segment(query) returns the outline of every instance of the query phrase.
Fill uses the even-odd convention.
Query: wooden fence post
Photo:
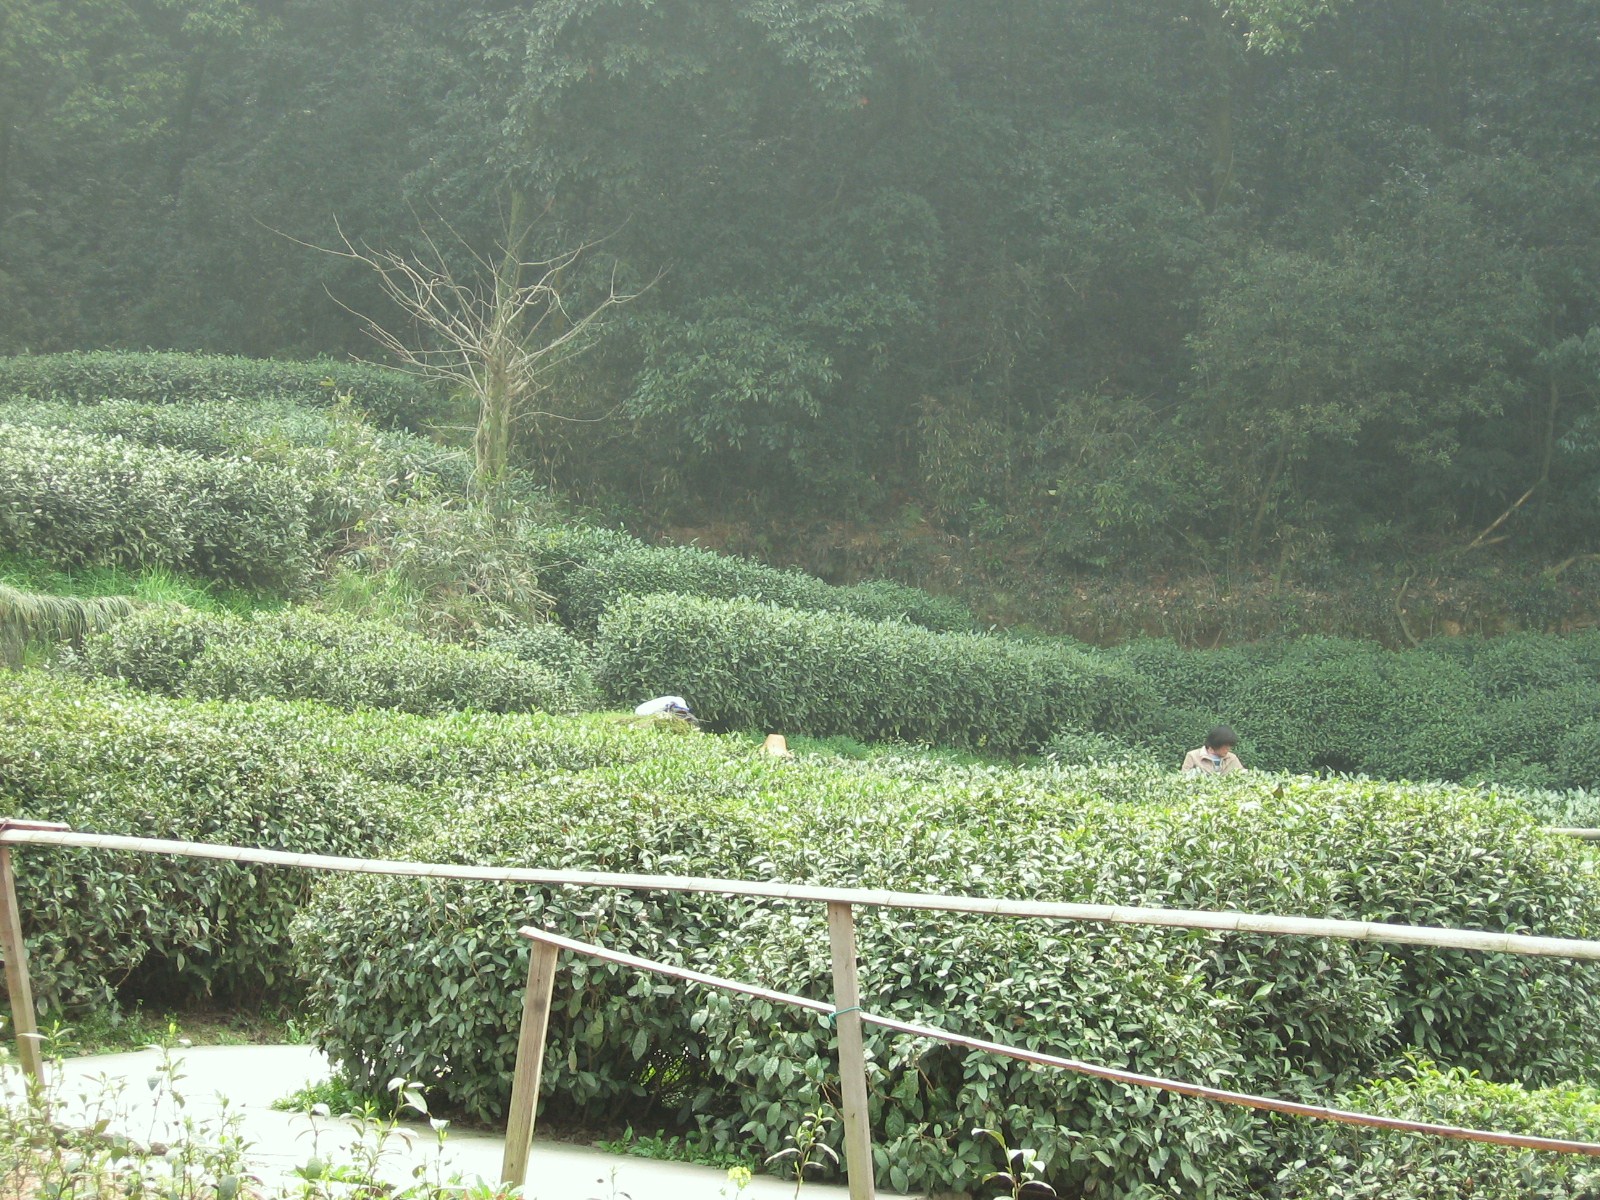
[[[44,1085],[44,1068],[32,996],[9,846],[0,845],[0,939],[5,953],[5,976],[18,1055],[25,1072],[37,1085]]]
[[[834,1022],[837,1030],[845,1144],[845,1158],[850,1200],[873,1200],[875,1193],[874,1165],[871,1139],[857,969],[857,954],[852,908],[848,902],[829,901],[827,907],[829,936],[834,982],[835,1009]]]
[[[525,993],[501,1174],[502,1183],[519,1188],[525,1183],[536,1114],[558,951],[555,945],[532,939],[530,949],[529,975]]]

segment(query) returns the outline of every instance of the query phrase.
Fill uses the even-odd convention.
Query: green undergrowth
[[[71,1057],[138,1051],[165,1040],[181,1039],[185,1044],[201,1046],[228,1046],[297,1044],[305,1042],[304,1022],[284,1011],[223,1008],[150,1009],[136,999],[126,1005],[86,1007],[72,1015],[70,1020],[52,1019],[42,1030],[54,1054]]]
[[[356,1091],[342,1078],[335,1076],[311,1083],[273,1101],[270,1107],[276,1112],[311,1113],[319,1104],[333,1115],[362,1111],[366,1105],[382,1105],[389,1099],[388,1110],[392,1114],[395,1108],[391,1096],[375,1095]]]

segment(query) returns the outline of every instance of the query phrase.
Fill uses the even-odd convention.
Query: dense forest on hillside
[[[1138,562],[1189,569],[1255,562],[1287,575],[1354,556],[1377,562],[1468,547],[1559,568],[1591,550],[1600,462],[1600,10],[1580,0],[1279,4],[946,0],[554,0],[536,5],[400,0],[25,0],[0,23],[0,351],[165,347],[292,357],[376,353],[348,308],[393,321],[361,265],[307,248],[352,240],[406,250],[447,228],[482,250],[531,212],[531,238],[551,253],[595,241],[561,281],[576,305],[610,283],[654,286],[615,314],[595,350],[562,368],[522,429],[522,464],[563,492],[685,521],[731,511],[813,520],[897,515],[1061,571]]]

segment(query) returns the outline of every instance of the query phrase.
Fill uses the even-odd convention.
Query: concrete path
[[[112,1129],[146,1144],[174,1141],[185,1119],[196,1122],[204,1141],[213,1142],[227,1120],[233,1121],[266,1192],[274,1192],[315,1155],[329,1162],[348,1162],[361,1153],[361,1132],[347,1122],[273,1111],[271,1104],[331,1074],[321,1053],[304,1046],[208,1046],[175,1050],[172,1070],[164,1070],[161,1053],[153,1050],[67,1059],[51,1086],[65,1114],[89,1124],[109,1116]],[[716,1200],[736,1194],[723,1169],[609,1154],[587,1146],[535,1138],[525,1195],[531,1200]],[[446,1129],[442,1145],[427,1124],[409,1125],[378,1147],[368,1137],[365,1154],[381,1151],[379,1175],[400,1187],[410,1184],[419,1166],[432,1178],[498,1179],[504,1144],[502,1135]],[[794,1183],[758,1175],[742,1194],[743,1200],[793,1200]],[[806,1183],[801,1200],[846,1200],[843,1186]],[[21,1081],[14,1064],[8,1064],[0,1089],[8,1100],[16,1098]]]

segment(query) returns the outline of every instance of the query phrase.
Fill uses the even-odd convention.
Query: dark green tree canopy
[[[0,350],[162,346],[277,355],[360,350],[357,326],[329,297],[382,316],[370,280],[279,235],[328,245],[335,220],[355,238],[403,250],[424,212],[485,243],[510,199],[544,212],[540,252],[606,239],[606,272],[577,264],[562,285],[578,304],[611,284],[662,279],[561,382],[565,410],[609,416],[588,426],[550,430],[529,455],[558,487],[848,514],[907,499],[955,533],[1024,542],[1063,567],[1129,554],[1185,558],[1199,542],[1244,560],[1291,557],[1299,546],[1462,545],[1512,507],[1504,532],[1526,551],[1563,557],[1590,549],[1599,467],[1593,344],[1600,308],[1600,11],[1580,0],[1186,3],[1089,0],[550,0],[533,6],[472,0],[442,8],[406,0],[17,0],[0,20]]]

